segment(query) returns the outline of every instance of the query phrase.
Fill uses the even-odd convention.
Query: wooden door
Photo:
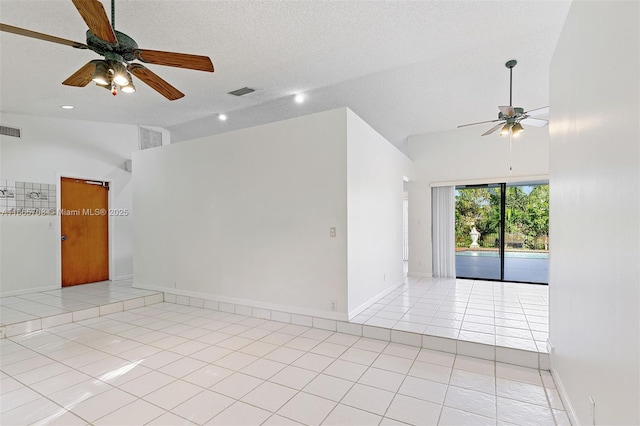
[[[70,178],[61,178],[61,227],[62,287],[108,280],[109,276],[108,212],[108,184],[101,182]]]

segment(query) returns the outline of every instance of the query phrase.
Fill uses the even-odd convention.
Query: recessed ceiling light
[[[63,105],[59,108],[67,110],[74,109],[74,106],[70,105]]]
[[[294,98],[295,102],[299,104],[303,103],[305,99],[305,96],[303,94],[299,93],[300,94],[296,94]]]
[[[218,116],[219,120],[224,121],[228,120],[227,119],[227,116],[224,114],[219,114]]]

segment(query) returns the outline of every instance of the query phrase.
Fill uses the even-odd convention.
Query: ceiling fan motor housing
[[[117,60],[117,56],[119,56],[126,61],[131,61],[135,60],[134,50],[138,49],[138,45],[132,38],[125,34],[116,30],[114,32],[118,42],[117,44],[113,44],[101,39],[95,35],[89,30],[86,31],[86,42],[90,49],[99,54],[109,59]]]
[[[515,119],[519,120],[527,117],[525,114],[524,109],[520,107],[513,107],[514,114],[509,116],[504,114],[501,112],[498,113],[498,119],[500,120],[504,120]]]

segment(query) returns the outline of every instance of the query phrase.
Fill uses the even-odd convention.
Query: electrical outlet
[[[330,301],[331,305],[331,311],[336,311],[337,309],[337,302],[336,300],[332,300]]]
[[[335,238],[336,236],[336,227],[330,227],[330,237]]]
[[[383,273],[383,281],[386,282],[386,273]]]
[[[595,402],[593,398],[594,397],[589,396],[589,403],[590,401],[589,408],[589,412],[591,420],[591,424],[593,425],[597,424],[595,422]]]

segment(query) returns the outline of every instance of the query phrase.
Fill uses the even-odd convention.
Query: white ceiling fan
[[[517,61],[513,59],[508,61],[505,65],[510,71],[510,101],[508,106],[498,106],[499,111],[498,119],[460,125],[459,124],[458,128],[488,123],[497,123],[496,125],[485,132],[482,136],[488,135],[493,133],[501,128],[500,136],[510,135],[515,136],[524,130],[522,124],[538,127],[543,127],[547,125],[549,120],[533,117],[547,114],[549,110],[548,106],[534,109],[527,111],[520,107],[514,107],[512,100],[512,73]]]

